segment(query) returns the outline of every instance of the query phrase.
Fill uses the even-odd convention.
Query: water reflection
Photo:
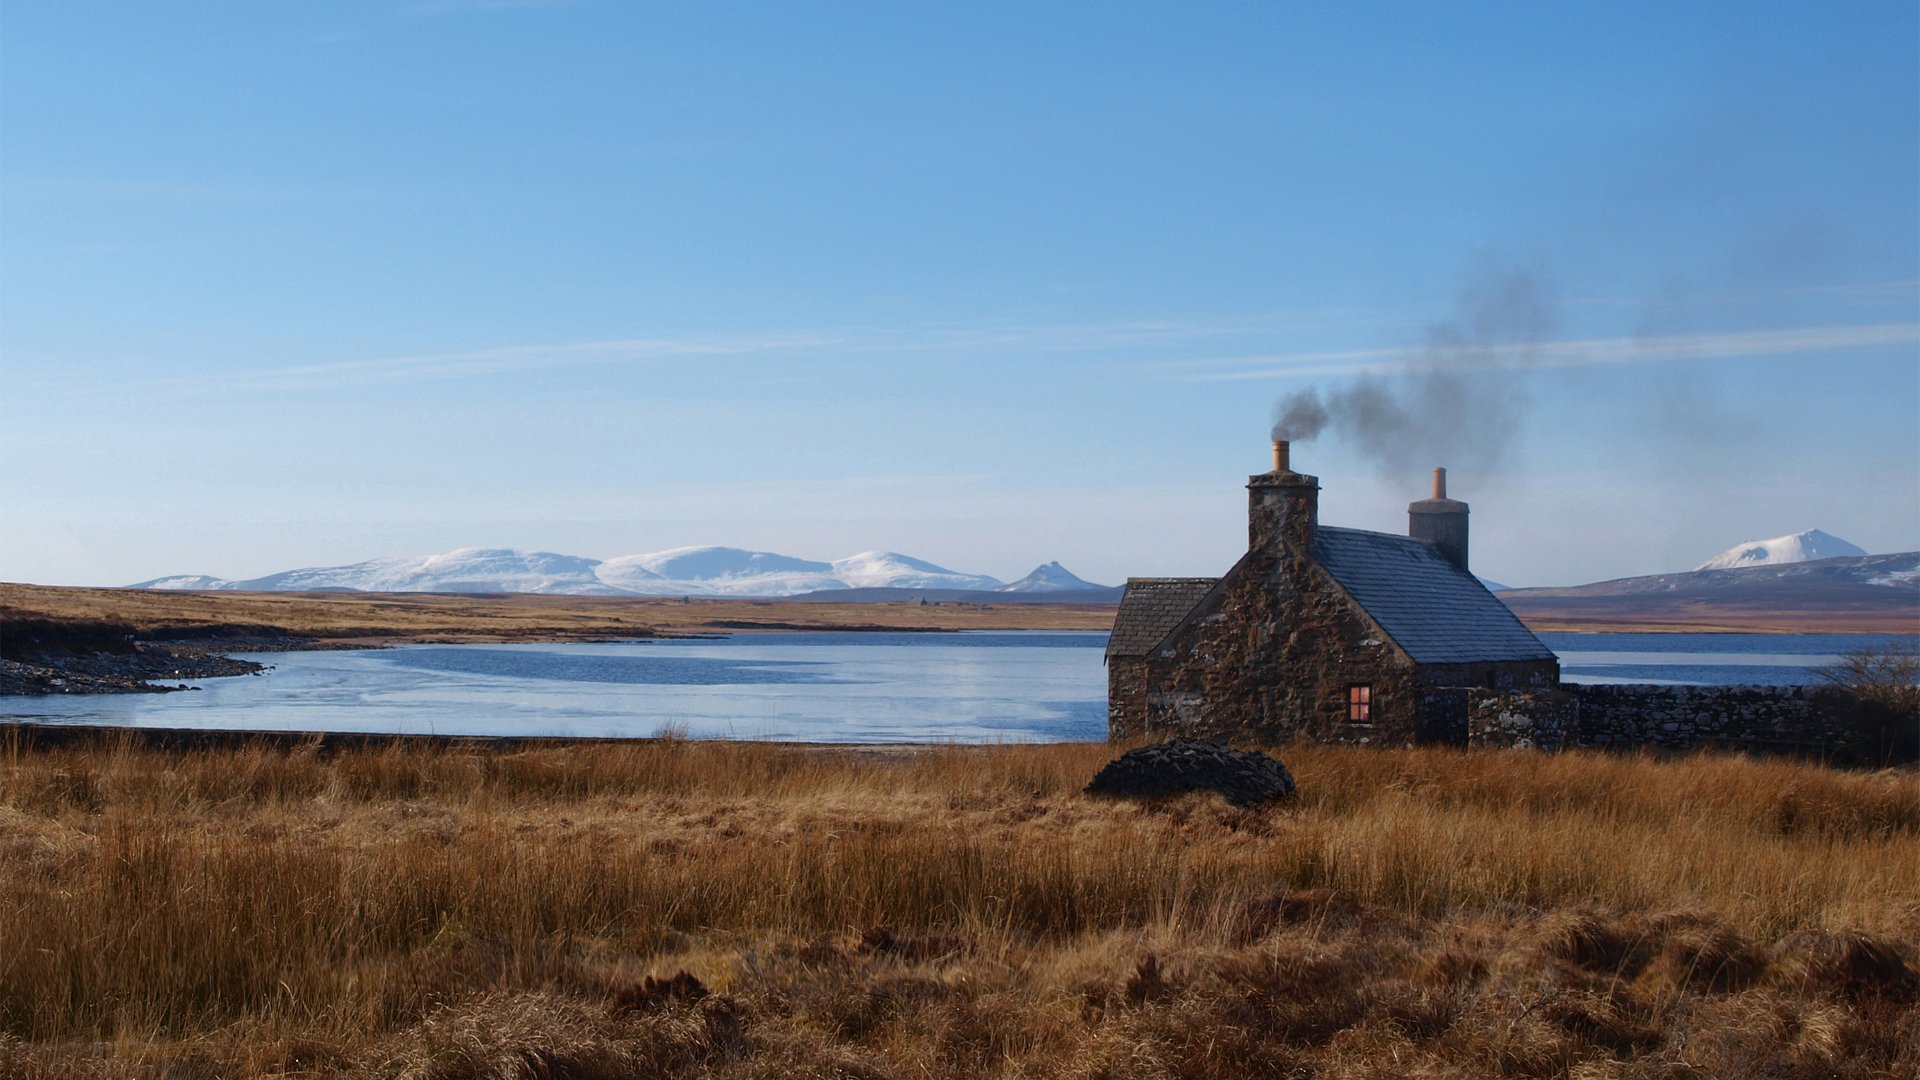
[[[668,729],[702,737],[848,742],[961,742],[1102,740],[1106,735],[1104,632],[893,633],[820,632],[604,644],[418,645],[387,650],[249,654],[275,668],[261,677],[204,680],[190,693],[0,698],[0,718],[172,727],[543,736],[650,736]],[[1851,648],[1907,640],[1887,635],[1543,634],[1569,681],[1793,684],[1818,681],[1812,670]]]
[[[1098,740],[1105,737],[1104,633],[1030,632],[977,634],[846,633],[743,635],[730,638],[598,644],[422,645],[385,650],[247,654],[275,667],[262,677],[204,680],[193,693],[0,699],[0,716],[79,722],[242,729],[554,736],[650,736],[669,730],[702,737],[848,742],[994,742]]]

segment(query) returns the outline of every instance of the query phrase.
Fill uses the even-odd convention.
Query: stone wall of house
[[[1557,660],[1421,666],[1418,670],[1419,698],[1416,740],[1422,744],[1465,745],[1503,745],[1493,733],[1499,727],[1477,713],[1475,707],[1492,695],[1498,701],[1512,695],[1527,701],[1533,695],[1551,692],[1559,686]],[[1527,745],[1533,745],[1532,737],[1527,736]]]
[[[1470,691],[1462,687],[1420,685],[1416,692],[1416,741],[1420,743],[1461,746],[1468,745],[1469,725]]]
[[[1152,664],[1142,658],[1108,658],[1108,675],[1109,739],[1119,741],[1146,737],[1149,731],[1148,690]]]
[[[1212,609],[1204,611],[1166,646],[1149,696],[1152,733],[1276,743],[1302,738],[1319,742],[1407,746],[1415,741],[1419,714],[1419,692],[1412,665],[1311,560],[1262,556],[1243,561]],[[1370,719],[1363,724],[1348,721],[1348,689],[1358,683],[1371,688]]]

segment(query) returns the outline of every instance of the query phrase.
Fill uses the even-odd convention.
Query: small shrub
[[[1816,675],[1842,692],[1848,712],[1846,719],[1873,763],[1882,765],[1920,761],[1920,642],[1911,640],[1854,649],[1842,655],[1836,663],[1816,670]]]

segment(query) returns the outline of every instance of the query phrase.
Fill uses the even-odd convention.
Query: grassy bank
[[[859,753],[668,741],[503,753],[441,748],[161,752],[124,746],[13,751],[0,764],[0,1066],[6,1075],[543,1077],[758,1076],[1875,1076],[1920,1065],[1920,1019],[1910,973],[1920,967],[1920,780],[1912,772],[1848,774],[1792,763],[1295,748],[1284,754],[1304,793],[1292,807],[1240,812],[1206,796],[1153,805],[1100,802],[1077,791],[1112,751],[1097,745]]]
[[[275,637],[336,646],[404,641],[470,641],[599,640],[686,633],[797,629],[963,630],[968,629],[1109,629],[1115,607],[1005,603],[990,594],[970,604],[848,603],[782,600],[439,594],[187,592],[47,586],[0,583],[0,628],[10,621],[123,624],[142,640],[239,640],[252,647],[270,646]]]

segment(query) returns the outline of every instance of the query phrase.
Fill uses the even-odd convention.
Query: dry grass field
[[[24,618],[76,623],[126,623],[142,636],[270,638],[280,636],[326,645],[350,646],[419,641],[474,642],[611,639],[687,633],[809,629],[989,630],[1000,629],[1108,630],[1116,610],[1113,606],[1005,603],[988,597],[980,604],[847,603],[777,600],[428,594],[183,592],[0,584],[0,621]],[[1920,628],[1911,605],[1894,613],[1812,610],[1767,611],[1708,606],[1653,609],[1519,598],[1507,601],[1535,631],[1913,633]]]
[[[1010,604],[819,603],[801,601],[506,595],[422,594],[190,592],[67,587],[0,583],[0,618],[33,618],[64,622],[114,622],[127,624],[144,637],[160,632],[176,636],[286,635],[345,645],[427,640],[472,642],[599,639],[717,631],[874,628],[913,630],[1006,629],[1109,629],[1115,609],[1109,606]]]
[[[0,751],[0,1076],[587,1078],[637,1077],[1911,1077],[1920,1066],[1920,776],[1723,757],[1675,759],[1294,747],[1283,754],[1303,789],[1295,805],[1240,811],[1209,795],[1151,804],[1098,801],[1078,791],[1113,748],[1083,745],[878,752],[673,741],[496,752],[444,747],[158,751],[118,745]]]
[[[1639,597],[1616,601],[1606,598],[1578,601],[1505,594],[1500,598],[1532,631],[1617,633],[1920,634],[1920,601],[1907,594],[1895,594],[1894,603],[1869,609],[1834,606],[1762,607],[1679,601],[1661,602]]]

